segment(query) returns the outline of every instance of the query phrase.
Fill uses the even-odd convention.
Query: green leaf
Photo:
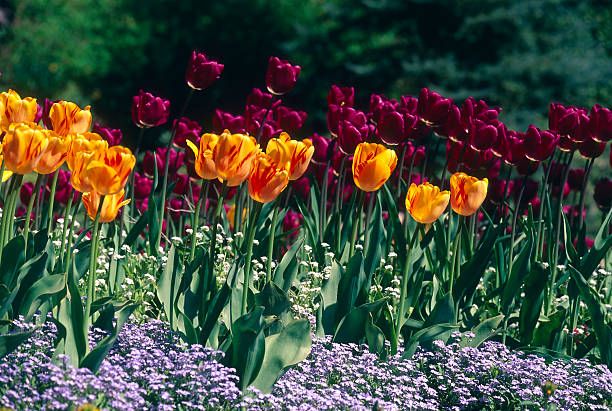
[[[447,293],[446,295],[437,301],[433,311],[431,313],[425,322],[424,327],[429,327],[433,325],[440,324],[444,323],[455,324],[455,308],[453,299],[451,294]]]
[[[396,201],[391,193],[388,185],[383,185],[382,189],[383,197],[385,201],[389,215],[389,220],[393,224],[394,228],[395,242],[397,253],[401,255],[407,247],[407,244],[402,224],[399,218],[398,211],[396,205]]]
[[[383,353],[385,348],[385,335],[379,327],[374,324],[373,320],[372,313],[368,312],[367,317],[365,324],[365,331],[366,339],[370,352],[379,354],[379,355]]]
[[[555,340],[559,340],[560,335],[567,316],[567,313],[565,309],[561,309],[548,316],[548,321],[544,322],[540,322],[539,326],[535,330],[532,345],[543,347],[552,348]]]
[[[404,351],[401,358],[411,359],[419,345],[427,346],[436,340],[440,340],[447,341],[453,331],[459,328],[457,325],[449,324],[437,324],[419,331],[416,333],[406,342]]]
[[[136,222],[131,228],[123,242],[123,244],[132,247],[141,234],[144,232],[148,222],[149,222],[149,212],[147,211],[141,215]]]
[[[231,291],[226,282],[220,289],[219,289],[211,301],[206,312],[204,324],[200,327],[200,344],[206,345],[206,342],[209,338],[214,327],[218,322],[220,315],[228,301]]]
[[[339,343],[359,343],[365,336],[366,323],[370,315],[377,316],[382,308],[387,302],[387,298],[383,298],[379,300],[359,306],[350,311],[346,316],[342,318],[337,328],[332,341]]]
[[[276,268],[274,274],[273,280],[284,292],[288,292],[297,276],[299,265],[296,255],[302,247],[304,240],[301,238],[293,244],[289,250],[285,254]]]
[[[21,345],[25,341],[32,336],[36,329],[31,329],[31,330],[0,335],[0,359],[13,351]]]
[[[524,244],[520,252],[516,257],[512,267],[508,280],[504,286],[502,297],[502,311],[507,315],[509,315],[511,310],[512,304],[515,298],[520,292],[521,286],[531,269],[531,257],[534,246],[534,239],[532,235],[528,235],[527,240]]]
[[[524,289],[525,296],[520,309],[519,318],[519,329],[520,339],[523,344],[527,345],[531,343],[540,315],[545,295],[545,289],[550,271],[540,263],[537,262],[532,265],[532,269],[525,280]]]
[[[265,353],[264,323],[262,316],[264,309],[263,307],[256,307],[253,311],[240,317],[231,325],[232,331],[232,345],[231,366],[236,369],[236,373],[240,379],[240,386],[242,390],[246,389],[253,381],[258,374],[263,362]]]
[[[63,274],[47,275],[34,283],[28,290],[23,298],[23,302],[20,308],[20,314],[24,316],[24,321],[30,321],[35,312],[39,309],[45,298],[52,295],[58,294],[65,288],[65,278]]]
[[[301,319],[293,322],[284,327],[280,333],[269,336],[265,338],[265,352],[260,370],[252,385],[265,393],[270,393],[275,383],[285,369],[290,366],[298,363],[305,359],[310,353],[312,341],[310,326],[309,322],[305,319]]]
[[[10,289],[14,288],[14,283],[16,279],[16,274],[18,270],[25,261],[25,255],[24,251],[25,247],[25,241],[23,236],[19,235],[9,241],[3,250],[2,258],[0,262],[0,284],[5,284]]]
[[[321,288],[321,325],[326,335],[333,335],[335,330],[335,322],[337,305],[338,289],[343,273],[342,268],[336,260],[333,260],[330,275]]]
[[[598,300],[596,291],[592,290],[586,281],[578,270],[570,264],[568,266],[572,280],[574,281],[579,290],[581,296],[588,308],[591,318],[591,324],[597,338],[598,347],[603,361],[607,364],[608,368],[612,369],[612,328],[606,322],[606,307]]]
[[[476,348],[485,341],[492,337],[497,333],[497,329],[503,320],[505,315],[501,314],[494,317],[487,319],[483,321],[479,324],[474,327],[471,331],[474,335],[474,337],[470,339],[465,339],[460,343],[464,347],[468,346],[471,347]]]
[[[180,276],[176,273],[179,269],[180,265],[179,257],[177,253],[174,245],[172,245],[167,255],[167,260],[157,284],[157,295],[164,308],[164,311],[172,329],[174,324],[177,319],[177,315],[175,307],[175,302],[180,283]]]
[[[607,236],[610,225],[612,222],[612,208],[608,213],[595,238],[594,243],[590,250],[582,259],[579,266],[579,270],[585,278],[589,278],[596,269],[608,251],[612,246],[612,235]]]
[[[96,374],[102,362],[114,344],[124,324],[139,304],[128,301],[118,310],[116,324],[112,332],[98,343],[95,348],[84,357],[80,363],[80,367],[89,369]]]
[[[337,323],[349,312],[356,306],[357,300],[360,292],[366,280],[363,262],[363,256],[361,252],[358,252],[348,261],[346,269],[343,273],[338,288],[335,322]]]
[[[372,227],[369,232],[369,237],[368,248],[365,252],[364,269],[367,279],[361,293],[367,296],[371,285],[374,272],[380,263],[381,253],[381,249],[385,237],[382,214],[382,208],[380,199],[377,195],[375,210],[372,217]],[[370,224],[368,221],[366,224]]]
[[[261,292],[255,295],[255,301],[256,305],[265,307],[263,315],[267,316],[272,315],[283,317],[290,311],[291,303],[287,294],[274,283],[270,282],[265,285]]]
[[[566,255],[569,261],[575,264],[578,264],[580,258],[573,244],[572,239],[571,229],[565,213],[561,213],[563,217],[562,224],[563,222],[563,231],[564,237],[563,235],[564,243],[565,247],[564,247]]]

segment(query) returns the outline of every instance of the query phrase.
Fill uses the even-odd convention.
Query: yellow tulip
[[[450,179],[451,189],[451,205],[453,210],[457,213],[464,216],[469,216],[475,213],[484,201],[487,195],[488,183],[487,178],[480,180],[475,177],[472,177],[464,173],[460,172],[452,175]]]
[[[61,101],[53,104],[49,112],[49,117],[54,131],[61,135],[66,135],[70,134],[83,133],[87,132],[90,128],[92,120],[92,116],[90,110],[90,105],[81,110],[74,102]]]
[[[266,203],[272,201],[277,198],[280,193],[287,187],[289,180],[289,175],[286,168],[279,168],[275,163],[271,157],[264,153],[258,153],[253,163],[252,169],[248,179],[248,188],[249,194],[252,199],[261,203]]]
[[[91,184],[96,192],[102,195],[112,195],[117,193],[123,189],[134,166],[136,160],[130,149],[122,146],[114,146],[102,152],[100,156],[89,161],[86,170],[87,176]]]
[[[75,169],[75,157],[78,152],[92,152],[96,151],[103,152],[108,149],[108,143],[97,133],[86,132],[84,133],[75,134],[71,140],[70,148],[68,152],[67,161],[68,166],[71,171]]]
[[[370,192],[378,190],[388,179],[397,165],[397,156],[394,151],[386,148],[382,145],[374,143],[360,143],[355,150],[352,167],[354,182],[361,190]]]
[[[6,170],[4,170],[2,176],[1,181],[4,182],[8,180],[13,174],[13,172]],[[0,155],[0,167],[3,162],[3,157],[4,156]],[[3,144],[4,143],[0,142],[0,153],[2,153],[2,148]]]
[[[287,133],[282,132],[278,140],[284,142],[289,152],[289,180],[296,180],[300,178],[306,171],[309,165],[314,152],[314,147],[310,139],[305,139],[301,141],[295,140],[291,140]],[[268,152],[270,148],[270,144],[268,144]]]
[[[188,139],[186,141],[189,147],[191,148],[195,155],[195,170],[200,177],[208,180],[218,178],[213,156],[219,137],[218,135],[210,133],[204,133],[201,137],[199,150],[193,142]]]
[[[47,146],[43,152],[41,157],[35,169],[36,172],[40,174],[50,174],[56,171],[64,162],[68,156],[68,152],[72,138],[71,136],[61,136],[50,130],[44,130],[45,135],[47,136],[48,142]]]
[[[259,150],[259,147],[254,138],[243,134],[231,134],[226,129],[219,137],[213,157],[214,158],[217,176],[221,182],[225,181],[228,186],[237,186],[246,180],[249,176],[251,169],[252,162]]]
[[[0,130],[6,132],[12,123],[30,122],[34,122],[37,112],[38,107],[35,99],[28,97],[21,99],[18,93],[12,90],[0,94]]]
[[[122,190],[117,193],[112,195],[106,195],[100,213],[99,222],[104,223],[113,221],[116,217],[120,208],[129,203],[130,199],[124,201],[125,191]],[[88,215],[94,222],[99,207],[101,195],[94,191],[83,194],[82,199]]]
[[[5,164],[5,169],[18,174],[27,174],[33,171],[37,165],[48,144],[48,140],[45,134],[45,130],[34,123],[15,123],[10,126],[8,131],[3,140],[3,153]]]
[[[88,151],[80,151],[73,156],[73,166],[71,176],[71,184],[74,189],[82,193],[92,192],[94,188],[90,180],[87,171],[88,166],[91,161],[99,159],[103,154],[103,152],[97,151],[90,152]]]
[[[276,166],[278,168],[290,170],[291,164],[291,154],[287,143],[290,139],[287,133],[281,133],[280,137],[271,139],[268,143],[266,149],[266,153],[270,159]]]
[[[448,205],[450,197],[450,191],[440,191],[439,187],[426,183],[417,186],[413,183],[409,188],[405,202],[408,213],[417,221],[421,223],[428,224],[437,220],[444,211]]]

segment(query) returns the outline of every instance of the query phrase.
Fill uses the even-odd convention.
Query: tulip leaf
[[[366,280],[364,268],[363,256],[361,252],[357,252],[348,262],[339,283],[338,288],[336,314],[335,319],[335,323],[338,324],[342,318],[356,306],[360,292]]]
[[[362,305],[351,310],[346,316],[342,318],[337,328],[332,341],[338,343],[360,343],[363,338],[366,337],[366,322],[373,317],[377,317],[380,311],[387,302],[387,298],[383,298],[376,301]]]
[[[612,222],[612,209],[610,209],[594,240],[594,244],[586,255],[581,260],[579,266],[579,270],[585,278],[590,277],[592,273],[596,270],[601,261],[612,246],[612,235],[608,236],[608,231]]]
[[[534,246],[534,236],[529,235],[520,252],[515,258],[507,281],[504,286],[501,301],[503,314],[509,315],[511,310],[512,304],[515,298],[520,292],[521,286],[531,269],[531,258]]]
[[[258,374],[263,362],[265,353],[265,349],[264,322],[262,318],[264,307],[256,307],[254,310],[240,317],[233,322],[231,326],[232,333],[231,356],[227,357],[231,361],[230,366],[236,369],[236,373],[240,379],[240,386],[242,390],[246,389],[253,381]]]
[[[343,275],[343,270],[339,263],[333,259],[330,275],[321,288],[321,300],[320,309],[322,310],[321,315],[321,325],[326,335],[333,335],[335,328],[335,323],[338,295],[338,288]]]
[[[65,288],[65,277],[61,274],[55,274],[42,277],[42,278],[34,283],[27,291],[24,297],[19,311],[21,315],[23,315],[25,321],[29,321],[44,301],[45,298],[52,295],[60,293]]]
[[[404,233],[403,227],[399,218],[398,210],[396,206],[396,201],[390,191],[388,185],[383,185],[382,189],[383,189],[382,193],[386,203],[387,209],[389,213],[389,219],[392,223],[394,227],[395,243],[396,246],[394,247],[397,253],[401,255],[406,249],[407,243],[405,238]]]
[[[524,292],[525,296],[523,299],[519,315],[519,331],[521,342],[526,345],[530,344],[533,339],[534,332],[536,328],[544,300],[544,292],[549,275],[549,270],[540,263],[534,261],[531,271],[525,280],[524,287]]]
[[[505,315],[501,314],[494,317],[486,319],[474,327],[471,331],[474,335],[474,337],[468,339],[464,339],[461,343],[462,346],[467,347],[467,346],[471,347],[476,348],[485,341],[492,337],[497,333],[497,329],[503,320]]]
[[[436,340],[440,340],[447,341],[453,331],[459,328],[457,325],[449,324],[437,324],[421,330],[413,335],[405,344],[405,349],[401,357],[405,359],[411,359],[419,345],[426,347]]]
[[[304,242],[303,238],[299,238],[284,255],[275,270],[273,280],[284,292],[288,292],[297,276],[299,266],[299,262],[296,256],[302,247]]]
[[[0,284],[5,284],[9,289],[13,289],[15,285],[17,271],[25,263],[25,255],[24,251],[25,247],[25,241],[23,236],[19,235],[9,241],[3,250],[2,257],[0,264]]]
[[[375,325],[373,320],[372,313],[368,312],[367,317],[365,324],[365,333],[366,339],[370,352],[379,354],[379,355],[383,353],[385,348],[385,335],[379,327]]]
[[[374,214],[372,218],[372,228],[369,233],[368,249],[364,250],[365,254],[364,268],[367,280],[362,290],[362,293],[365,297],[369,292],[370,287],[372,283],[374,272],[380,263],[382,245],[384,241],[384,231],[382,213],[382,208],[379,196],[375,197],[376,203]],[[366,224],[370,224],[370,222],[366,222]]]
[[[453,299],[452,294],[448,293],[443,297],[438,299],[434,308],[425,322],[423,327],[429,327],[436,324],[440,324],[444,323],[455,324],[456,320],[455,319],[455,307]]]
[[[131,228],[123,242],[123,244],[132,247],[138,238],[145,230],[149,221],[149,212],[147,211],[139,216],[139,217],[135,224]]]
[[[277,316],[283,318],[290,311],[291,303],[287,294],[273,282],[266,283],[262,291],[255,295],[255,304],[264,307],[264,311],[263,315],[268,316]]]
[[[25,341],[32,336],[36,329],[31,329],[27,331],[23,331],[0,335],[0,359],[9,354],[16,349]]]
[[[205,345],[211,334],[214,327],[218,322],[220,315],[228,301],[231,291],[226,282],[217,292],[216,292],[207,309],[204,322],[201,326],[199,331],[200,333],[200,344]]]
[[[279,334],[271,335],[265,338],[265,352],[260,370],[253,382],[253,386],[265,393],[271,392],[274,384],[286,368],[302,361],[310,354],[312,341],[310,326],[309,321],[304,319],[294,321],[283,328]]]

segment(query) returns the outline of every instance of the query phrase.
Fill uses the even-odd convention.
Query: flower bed
[[[86,369],[77,369],[69,365],[65,356],[60,356],[53,362],[55,326],[48,322],[17,350],[0,361],[0,404],[16,409],[38,409],[59,410],[88,403],[96,404],[100,409],[121,410],[211,409],[244,407],[248,409],[386,409],[504,409],[528,406],[538,409],[556,406],[560,409],[608,409],[612,404],[612,373],[601,365],[594,366],[585,360],[556,361],[546,362],[543,357],[510,350],[500,343],[490,341],[477,348],[461,347],[459,336],[450,343],[434,342],[432,351],[418,350],[412,359],[402,359],[400,354],[382,359],[368,351],[365,345],[332,343],[330,338],[314,339],[311,353],[307,359],[288,371],[280,378],[271,394],[263,394],[251,387],[244,395],[237,387],[238,378],[233,369],[222,365],[223,353],[197,345],[187,346],[159,320],[138,325],[131,323],[125,325],[114,347],[104,361],[97,375]],[[93,338],[101,338],[101,332],[95,332]],[[24,329],[33,325],[19,324]]]

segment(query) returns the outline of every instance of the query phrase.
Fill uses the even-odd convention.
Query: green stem
[[[227,182],[225,181],[222,186],[212,220],[212,227],[210,240],[209,263],[209,275],[212,275],[214,271],[214,266],[216,258],[216,239],[217,229],[219,217],[225,196],[228,190]]]
[[[267,260],[266,279],[266,283],[270,283],[271,279],[272,263],[273,252],[275,239],[276,225],[280,207],[278,203],[278,198],[274,207],[269,237],[270,236],[269,240]]]
[[[349,259],[354,255],[354,251],[356,239],[358,232],[359,227],[361,223],[363,204],[364,206],[365,192],[360,189],[358,202],[356,211],[357,215],[357,221],[353,222],[352,231],[350,240]]]
[[[542,254],[542,251],[540,243],[543,238],[542,231],[543,220],[543,216],[545,205],[543,201],[544,199],[544,193],[546,193],[546,189],[550,175],[551,170],[554,157],[554,153],[550,159],[547,166],[544,180],[540,194],[540,198],[542,201],[540,205],[539,215],[538,219],[536,249],[536,261],[540,259]]]
[[[403,191],[403,183],[402,176],[404,167],[406,151],[407,151],[408,142],[405,142],[401,150],[401,156],[398,169],[397,186],[398,197],[397,202],[398,205],[401,204],[401,200]],[[414,158],[414,153],[416,153],[416,147],[413,153],[412,158]]]
[[[73,200],[73,193],[71,188],[70,193],[67,204],[64,210],[64,217],[63,215],[64,220],[61,239],[62,239],[60,250],[60,256],[64,256],[65,247],[66,241],[66,235],[69,223],[69,216],[71,211]]]
[[[458,278],[460,269],[461,268],[457,269],[458,265],[460,265],[460,258],[458,255],[460,252],[460,248],[462,225],[460,219],[459,221],[457,231],[454,238],[453,247],[453,251],[452,262],[450,266],[449,292],[452,296],[455,278]]]
[[[55,171],[51,185],[48,214],[48,233],[51,237],[53,228],[53,213],[55,198],[56,189],[58,180],[59,173],[59,169]]]
[[[75,206],[70,223],[68,234],[66,239],[67,243],[66,242],[67,247],[65,267],[65,271],[68,272],[72,256],[72,235],[74,226],[76,219],[81,203],[81,198],[82,194],[80,192],[77,199],[77,203]],[[83,230],[86,230],[86,225],[83,225]],[[71,196],[73,195],[71,192]]]
[[[249,285],[251,270],[251,262],[255,232],[256,226],[263,204],[258,202],[254,207],[253,213],[253,217],[250,219],[250,223],[248,228],[247,247],[245,259],[244,278],[242,300],[241,311],[241,315],[246,314],[247,310],[247,301]]]
[[[192,234],[191,244],[190,255],[189,261],[193,261],[195,253],[197,234],[199,223],[199,219],[201,207],[204,200],[203,192],[204,190],[204,185],[208,183],[208,180],[202,179],[201,184],[201,188],[200,193],[195,212],[193,219]]]
[[[340,249],[342,220],[341,212],[343,184],[343,177],[345,173],[346,161],[346,157],[343,157],[340,168],[340,172],[338,176],[338,180],[336,184],[336,200],[335,198],[336,206],[336,212],[338,215],[337,222],[336,239],[336,243],[338,256],[340,256],[342,252]]]
[[[582,187],[580,195],[579,216],[579,224],[577,234],[581,231],[584,224],[584,214],[583,214],[585,199],[585,195],[589,177],[593,167],[595,159],[594,158],[589,160],[588,164],[585,168]]]
[[[95,285],[96,275],[97,257],[99,233],[99,220],[105,197],[102,194],[98,207],[92,232],[92,238],[90,244],[90,261],[88,281],[86,305],[85,306],[84,323],[83,330],[86,337],[88,334],[90,319],[91,305],[93,300],[95,297]],[[86,348],[86,352],[89,352],[89,346],[87,343]]]
[[[405,320],[403,317],[405,302],[407,291],[408,277],[410,262],[410,256],[412,248],[415,242],[419,231],[418,222],[413,234],[409,245],[405,255],[406,255],[404,263],[401,282],[400,297],[396,319],[396,344],[399,339],[400,332]]]
[[[327,208],[327,202],[328,180],[328,175],[330,167],[330,162],[328,159],[325,169],[323,180],[320,200],[319,211],[320,220],[319,223],[319,231],[320,241],[323,242],[324,238],[325,227],[327,223],[327,218],[326,214]]]
[[[23,175],[17,175],[15,182],[16,183],[12,193],[10,206],[10,210],[9,216],[7,233],[5,239],[5,245],[11,240],[14,232],[13,227],[14,229],[14,223],[15,219],[14,219],[16,207],[20,189],[22,184]]]
[[[25,242],[24,245],[24,253],[27,257],[28,240],[29,234],[29,228],[31,220],[31,215],[34,203],[36,199],[42,183],[43,175],[38,174],[36,180],[32,194],[29,199],[25,218],[24,231],[24,238]]]
[[[526,175],[523,180],[522,186],[517,200],[512,222],[510,240],[510,246],[508,252],[509,256],[508,267],[508,272],[507,270],[508,275],[511,275],[513,265],[514,245],[516,226],[517,220],[524,191],[526,183],[528,177]]]
[[[129,198],[131,199],[130,206],[130,217],[132,218],[134,217],[135,209],[135,171],[130,176],[130,184],[129,182],[130,189]],[[139,135],[137,141],[137,143],[134,154],[136,161],[138,161],[141,143],[146,128],[140,128]]]
[[[377,192],[375,191],[370,193],[370,197],[367,208],[366,213],[364,235],[364,246],[363,250],[365,254],[368,249],[370,240],[369,231],[371,216],[373,211],[374,201],[375,201]]]

